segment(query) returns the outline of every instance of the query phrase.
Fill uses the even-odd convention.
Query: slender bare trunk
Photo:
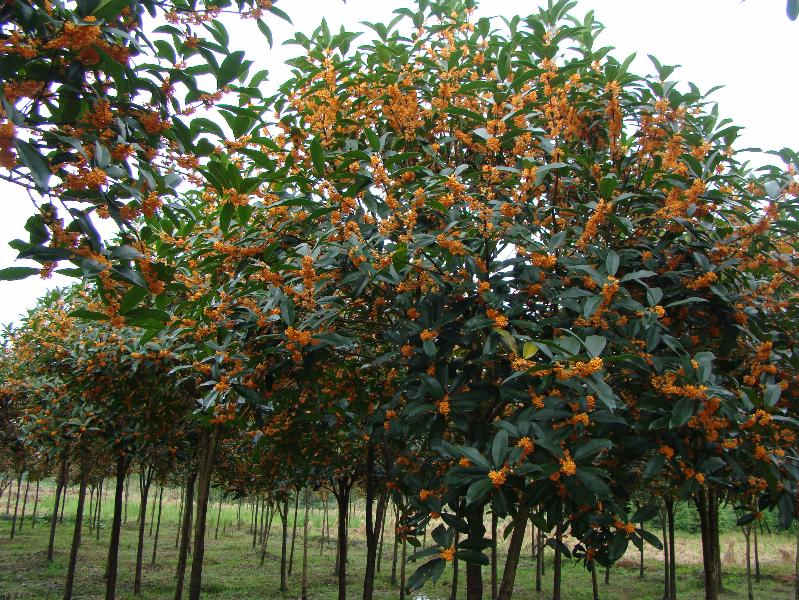
[[[295,495],[295,501],[293,522],[292,531],[291,544],[290,555],[288,565],[288,576],[290,577],[292,573],[293,569],[293,561],[294,555],[296,534],[297,528],[297,519],[299,499],[299,488]]]
[[[536,539],[536,555],[535,578],[535,589],[538,593],[542,591],[543,565],[544,552],[543,549],[543,532],[538,528]]]
[[[221,512],[223,500],[223,495],[220,490],[220,496],[218,506],[217,518],[216,522],[214,538],[216,541],[218,538],[219,528],[221,516]]]
[[[466,564],[466,600],[482,600],[483,594],[483,586],[481,565],[468,562]],[[482,540],[485,533],[485,528],[483,524],[483,518],[484,506],[472,507],[467,517],[469,525],[469,536],[466,540]]]
[[[24,494],[22,507],[20,519],[19,523],[18,532],[23,527],[26,511],[26,509],[29,492],[30,480],[27,478]]]
[[[149,493],[154,470],[151,465],[142,469],[139,475],[140,487],[140,503],[137,547],[134,582],[134,595],[138,596],[141,595],[144,541],[146,525],[146,521]]]
[[[157,550],[159,538],[161,517],[162,513],[162,504],[163,498],[164,486],[162,485],[160,489],[158,504],[158,509],[157,520],[155,530],[155,535],[153,543],[153,548],[151,560],[151,564],[154,566],[156,564],[156,560]]]
[[[555,535],[555,540],[556,544],[553,567],[553,600],[561,600],[562,552],[561,548],[563,531],[562,526],[562,507],[558,512]]]
[[[57,524],[59,511],[59,504],[62,500],[63,493],[65,482],[67,475],[67,459],[65,455],[61,462],[61,466],[56,487],[53,510],[51,520],[47,553],[47,561],[52,563],[54,552],[54,543]]]
[[[40,481],[37,480],[35,493],[34,506],[31,518],[31,528],[34,528],[35,526],[37,515],[39,497],[40,487]]]
[[[17,478],[16,495],[15,503],[10,534],[10,539],[14,539],[16,527],[17,517],[19,505],[22,476],[22,473],[20,473]]]
[[[452,565],[453,569],[450,596],[449,600],[457,600],[458,590],[459,568],[459,561],[456,559],[454,559]],[[454,547],[457,549],[459,542],[460,533],[456,531],[454,541]]]
[[[670,600],[676,600],[677,596],[676,579],[676,556],[675,533],[674,506],[674,500],[669,493],[666,498],[667,517],[668,523],[669,547],[669,580]]]
[[[69,561],[63,595],[64,600],[72,600],[74,581],[81,538],[86,491],[91,464],[90,460],[85,457],[81,459],[80,470],[80,483],[75,523]]]
[[[180,491],[180,495],[179,512],[177,522],[175,544],[175,549],[178,549],[181,534],[183,519],[183,512],[185,504],[185,487],[181,485]]]
[[[752,532],[752,528],[751,524],[742,528],[745,539],[745,550],[746,568],[745,572],[746,579],[748,600],[754,600],[751,562],[751,542],[750,537]]]
[[[194,485],[197,478],[197,470],[192,470],[188,476],[186,486],[186,491],[184,495],[184,506],[182,518],[180,540],[180,545],[176,575],[176,589],[174,600],[181,600],[182,596],[191,530],[192,515],[194,500]]]
[[[202,465],[198,482],[198,497],[197,514],[195,528],[195,534],[194,553],[192,561],[189,590],[189,600],[200,600],[205,543],[205,536],[208,502],[212,470],[218,433],[218,428],[212,432],[204,431],[203,436],[204,440],[202,458]]]
[[[130,461],[128,457],[122,454],[117,458],[114,503],[114,507],[106,568],[106,600],[115,600],[116,587],[118,568],[118,553],[120,540],[122,520],[124,485]]]
[[[511,535],[500,588],[498,596],[498,600],[511,600],[513,595],[516,575],[521,556],[521,553],[530,509],[527,498],[523,496],[517,514],[514,519],[514,526]]]
[[[599,600],[599,590],[596,566],[595,561],[591,560],[591,568],[592,594],[592,600]]]
[[[405,600],[406,576],[406,562],[407,544],[407,540],[403,538],[402,543],[402,548],[400,570],[400,591],[399,600]]]
[[[491,600],[497,600],[498,591],[497,554],[497,535],[498,519],[495,510],[492,509],[491,526],[491,561],[490,565],[491,585]]]
[[[760,584],[761,578],[761,573],[759,555],[759,525],[756,520],[753,524],[753,533],[754,555],[755,577],[755,581]]]
[[[308,600],[308,535],[309,515],[310,493],[310,486],[306,487],[303,528],[303,548],[302,569],[301,600]]]

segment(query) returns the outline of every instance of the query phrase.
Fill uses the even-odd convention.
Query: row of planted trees
[[[669,81],[673,69],[653,59],[654,75],[637,75],[595,42],[601,26],[590,14],[577,19],[573,2],[555,1],[526,18],[474,19],[471,0],[420,0],[353,46],[357,34],[319,29],[291,40],[303,50],[277,94],[266,98],[243,53],[233,52],[217,6],[105,3],[94,6],[14,8],[3,57],[15,69],[4,86],[8,178],[60,199],[68,211],[47,203],[26,225],[31,238],[14,246],[49,272],[60,259],[80,267],[61,271],[91,279],[83,289],[43,304],[10,339],[4,357],[3,409],[8,415],[7,445],[56,467],[68,454],[85,487],[98,456],[114,457],[117,483],[109,556],[107,597],[114,597],[122,483],[132,462],[173,471],[179,464],[198,485],[189,596],[199,598],[209,489],[216,465],[222,488],[236,494],[327,484],[338,501],[339,598],[346,599],[347,505],[357,481],[366,497],[367,559],[362,597],[372,598],[378,530],[391,497],[402,515],[402,537],[415,547],[431,520],[441,519],[430,544],[409,556],[424,563],[406,581],[411,590],[463,562],[468,600],[482,598],[487,547],[484,514],[510,519],[509,546],[496,597],[510,599],[528,521],[545,531],[555,554],[554,597],[559,598],[562,559],[581,559],[589,570],[616,562],[632,544],[666,544],[671,568],[669,595],[675,596],[673,545],[639,526],[659,510],[652,497],[694,501],[700,514],[706,598],[716,599],[720,585],[718,506],[732,503],[745,526],[771,508],[787,528],[798,510],[796,317],[798,156],[788,149],[775,154],[785,165],[752,170],[733,146],[738,132],[698,88]],[[120,239],[107,246],[91,224],[95,217],[114,217],[124,226]],[[250,17],[283,13],[270,2],[239,6]],[[169,22],[149,31],[140,19],[146,7]],[[157,43],[149,50],[114,25]],[[200,105],[221,120],[191,116]],[[6,278],[27,275],[25,268],[4,270]],[[46,12],[53,25],[41,28],[34,21]]]

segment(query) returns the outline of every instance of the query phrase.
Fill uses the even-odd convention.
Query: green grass
[[[218,504],[214,502],[209,508],[203,598],[233,600],[279,598],[279,519],[275,517],[264,567],[259,566],[259,551],[252,548],[252,536],[247,533],[250,520],[249,506],[243,506],[241,530],[236,528],[237,513],[235,504],[224,504],[218,541],[214,539]],[[76,495],[73,490],[68,497],[64,523],[57,531],[55,561],[49,565],[45,559],[47,540],[47,514],[52,505],[44,490],[39,507],[41,517],[33,529],[28,516],[22,530],[13,541],[9,540],[10,522],[0,514],[0,600],[60,599],[72,531]],[[145,537],[144,599],[171,599],[174,592],[174,576],[177,553],[175,549],[178,496],[171,491],[166,491],[157,564],[150,566],[153,538]],[[601,598],[616,600],[660,600],[662,591],[662,564],[655,549],[647,548],[645,579],[638,579],[637,554],[632,550],[611,572],[610,586],[600,582]],[[757,599],[779,600],[793,598],[792,537],[775,535],[762,538],[763,580],[754,588]],[[104,591],[103,575],[112,503],[105,501],[99,541],[85,529],[75,588],[75,599],[102,599]],[[309,575],[312,599],[318,600],[336,599],[337,582],[333,572],[336,548],[332,545],[320,552],[321,510],[311,512],[309,543]],[[677,573],[679,598],[691,600],[703,598],[699,545],[696,535],[682,533],[678,550],[681,564]],[[137,502],[131,493],[127,524],[122,531],[118,599],[133,599],[132,584],[135,555]],[[722,538],[722,554],[733,541],[733,558],[724,566],[725,599],[745,598],[742,536],[733,532]],[[349,598],[360,598],[365,553],[362,514],[352,522],[349,573]],[[514,599],[545,599],[551,596],[551,551],[547,553],[548,564],[543,591],[539,594],[533,591],[534,574],[528,545],[518,576]],[[591,599],[590,575],[578,564],[567,562],[564,568],[563,597],[568,600]],[[397,599],[399,590],[389,584],[392,546],[387,534],[381,573],[377,575],[376,599]],[[445,600],[449,598],[451,572],[449,568],[437,585],[427,587],[412,600]],[[302,550],[299,526],[294,568],[286,598],[299,598]],[[489,571],[484,569],[485,597],[490,598]],[[409,575],[415,567],[412,563],[408,568]]]

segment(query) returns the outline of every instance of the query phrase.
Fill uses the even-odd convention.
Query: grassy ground
[[[237,507],[233,504],[224,504],[218,539],[214,539],[218,504],[209,507],[209,526],[204,574],[204,598],[234,600],[279,598],[279,519],[275,519],[264,566],[259,566],[259,551],[252,548],[252,536],[247,533],[250,517],[249,507],[243,507],[241,528],[237,529]],[[0,516],[0,600],[60,599],[71,537],[75,500],[74,491],[68,498],[64,523],[57,531],[55,562],[47,564],[45,557],[50,499],[43,491],[36,528],[31,528],[30,515],[14,540],[9,540],[10,521]],[[167,490],[165,497],[157,564],[150,566],[153,538],[146,537],[143,599],[171,599],[174,592],[174,576],[177,553],[175,549],[178,497]],[[617,600],[660,600],[662,592],[662,563],[656,550],[648,548],[645,557],[645,579],[638,579],[637,554],[632,551],[611,571],[610,585],[600,584],[601,598]],[[773,600],[793,598],[793,538],[774,535],[761,539],[763,580],[755,588],[755,598]],[[75,599],[102,599],[104,590],[103,572],[109,534],[111,502],[105,501],[99,542],[85,527],[75,589]],[[309,577],[311,584],[311,598],[321,600],[336,599],[336,579],[333,573],[336,549],[331,545],[320,552],[321,511],[312,511],[309,536]],[[679,598],[690,600],[703,598],[699,545],[697,536],[682,533],[677,549],[680,566],[677,573]],[[119,599],[131,599],[135,556],[137,503],[131,495],[127,524],[123,529],[120,553]],[[745,598],[742,536],[729,535],[723,538],[725,598]],[[362,518],[352,520],[349,590],[350,598],[359,598],[365,553]],[[534,592],[534,575],[528,545],[518,576],[514,599],[545,599],[551,596],[551,550],[542,593]],[[591,599],[590,576],[579,564],[565,563],[563,597],[568,600]],[[375,598],[398,599],[398,589],[390,584],[392,546],[387,534],[381,573],[377,577]],[[447,570],[440,581],[409,600],[448,600],[452,570]],[[285,598],[299,598],[302,551],[300,526],[290,589]],[[490,598],[489,574],[485,569],[486,598]],[[409,575],[416,566],[408,566]]]

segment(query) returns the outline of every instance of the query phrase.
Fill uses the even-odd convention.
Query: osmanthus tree
[[[235,139],[252,132],[241,125],[260,118],[258,84],[266,77],[266,70],[248,76],[252,61],[244,60],[242,51],[231,51],[229,34],[218,18],[228,11],[255,20],[271,45],[272,36],[263,16],[289,18],[269,0],[196,2],[149,0],[92,0],[76,3],[16,2],[4,6],[0,39],[0,79],[2,90],[2,110],[0,114],[0,163],[2,177],[54,203],[37,209],[29,222],[30,240],[13,243],[21,256],[41,261],[43,274],[51,272],[57,260],[72,261],[79,269],[95,274],[102,269],[131,284],[144,286],[141,270],[129,268],[130,252],[113,243],[105,244],[94,225],[97,218],[112,218],[126,230],[134,229],[131,220],[142,214],[154,214],[168,196],[175,195],[183,175],[214,150],[215,138],[228,138],[218,123],[206,118],[211,113],[226,120]],[[3,279],[16,279],[39,273],[36,268],[16,267],[1,271]],[[91,255],[77,250],[84,245],[91,249]]]
[[[51,451],[59,448],[64,462],[69,457],[79,458],[81,478],[81,499],[93,463],[100,454],[116,458],[116,488],[108,557],[106,598],[115,598],[118,551],[125,477],[132,463],[138,460],[143,470],[142,507],[139,517],[139,538],[134,589],[138,594],[141,582],[146,499],[154,463],[173,460],[186,435],[187,419],[193,409],[196,392],[185,379],[178,383],[170,375],[170,369],[186,361],[177,361],[162,339],[145,340],[140,330],[113,326],[107,321],[86,319],[104,315],[93,310],[99,301],[91,301],[87,291],[73,289],[67,295],[31,312],[14,337],[14,351],[23,361],[31,383],[22,418],[28,443]],[[77,526],[65,593],[70,593],[80,534]]]
[[[335,279],[336,301],[345,296],[346,317],[328,322],[347,339],[361,339],[361,322],[371,323],[365,341],[380,351],[374,362],[400,361],[398,394],[383,408],[399,413],[404,440],[417,439],[446,458],[469,461],[449,470],[440,490],[476,547],[484,543],[482,517],[486,501],[516,517],[501,597],[509,597],[528,509],[540,504],[555,532],[556,557],[565,550],[558,541],[567,525],[599,562],[607,564],[621,557],[629,539],[641,544],[640,514],[628,516],[622,465],[651,451],[658,436],[703,432],[676,450],[691,478],[685,492],[703,499],[728,482],[734,467],[717,438],[719,429],[731,436],[747,417],[734,366],[714,358],[723,324],[757,339],[771,333],[742,326],[763,311],[790,330],[781,302],[791,302],[795,270],[794,232],[784,222],[796,191],[795,170],[747,174],[730,148],[738,129],[723,121],[695,85],[682,93],[668,78],[673,70],[653,60],[657,75],[641,78],[593,44],[599,26],[589,14],[582,22],[567,15],[574,3],[556,2],[525,19],[513,18],[498,32],[488,20],[469,23],[470,2],[418,2],[418,11],[400,8],[392,26],[375,26],[377,40],[351,55],[344,34],[332,35],[323,26],[313,37],[297,36],[307,55],[292,61],[295,73],[276,102],[290,184],[305,192],[320,226],[310,254],[303,267],[317,284]],[[788,498],[794,485],[789,458],[773,477]],[[481,597],[480,570],[467,567],[467,597]],[[439,574],[448,553],[422,567],[427,575]],[[414,23],[415,34],[394,30],[405,18]],[[368,319],[376,296],[381,320]],[[325,306],[302,321],[311,328]],[[352,317],[365,297],[361,319]]]

